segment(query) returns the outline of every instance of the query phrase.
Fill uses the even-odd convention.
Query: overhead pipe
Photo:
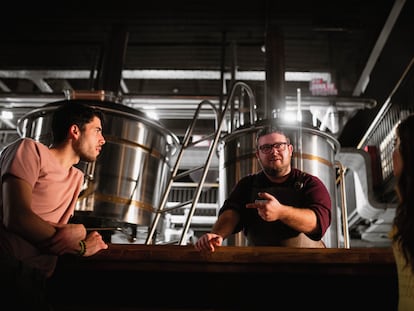
[[[280,112],[285,109],[284,82],[285,67],[284,62],[284,43],[283,36],[279,28],[279,27],[274,26],[266,31],[265,42],[265,52],[266,58],[265,67],[266,71],[265,88],[265,105],[264,114],[266,119],[269,119],[273,117],[278,117]]]
[[[121,24],[122,25],[114,25],[110,36],[108,39],[103,52],[103,57],[102,64],[98,71],[98,78],[95,89],[113,92],[115,96],[119,94],[120,85],[122,77],[122,71],[124,64],[125,57],[128,40],[129,35],[127,31],[126,26]]]

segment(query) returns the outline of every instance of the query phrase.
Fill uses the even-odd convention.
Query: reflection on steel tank
[[[76,99],[72,103],[82,102],[103,110],[105,117],[103,132],[106,142],[96,162],[90,163],[80,162],[78,166],[85,174],[85,182],[76,209],[78,213],[87,212],[90,217],[108,219],[112,221],[147,226],[151,223],[153,213],[159,203],[160,196],[163,192],[171,170],[170,164],[171,158],[178,148],[179,141],[176,136],[156,121],[148,118],[141,112],[121,104],[108,101]],[[43,106],[30,112],[20,119],[18,127],[20,136],[33,138],[48,145],[51,143],[51,122],[54,110],[65,101],[58,101]]]
[[[308,173],[315,175],[320,178],[327,188],[331,195],[332,205],[332,222],[330,227],[325,235],[324,240],[325,244],[329,247],[338,247],[337,216],[336,194],[335,181],[336,177],[335,160],[335,155],[339,150],[340,144],[335,138],[326,133],[322,132],[316,128],[302,124],[289,124],[277,119],[260,120],[253,124],[247,124],[236,129],[222,138],[223,146],[221,149],[223,154],[223,164],[225,177],[221,177],[220,180],[225,180],[224,191],[226,196],[231,190],[239,179],[248,174],[257,172],[261,169],[255,155],[256,147],[256,133],[262,128],[267,125],[272,125],[282,128],[291,139],[294,150],[292,158],[292,167],[298,168]],[[239,235],[232,243],[236,245],[246,243],[243,237]]]

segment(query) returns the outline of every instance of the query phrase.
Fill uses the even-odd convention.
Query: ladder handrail
[[[158,210],[157,210],[152,223],[149,230],[145,244],[151,244],[155,231],[162,213],[166,205],[171,188],[174,181],[177,175],[178,170],[185,150],[190,144],[190,140],[194,129],[196,124],[197,118],[201,110],[204,105],[208,105],[212,108],[215,113],[216,119],[216,127],[219,113],[216,108],[211,102],[207,100],[202,100],[198,105],[193,118],[191,122],[186,131],[183,141],[182,146],[177,156],[176,161],[165,189]]]
[[[348,216],[346,197],[346,192],[345,171],[346,169],[340,161],[335,161],[335,165],[337,166],[339,174],[339,177],[337,183],[339,184],[340,188],[341,205],[342,225],[342,229],[344,241],[344,248],[350,248],[349,236],[348,219],[347,214]],[[339,233],[338,231],[338,235],[339,237]],[[339,245],[339,240],[338,243]]]
[[[214,136],[213,141],[210,145],[203,172],[195,192],[190,209],[183,227],[179,245],[184,245],[191,222],[193,216],[210,166],[213,154],[216,149],[221,133],[227,110],[230,104],[233,104],[231,107],[231,116],[234,115],[234,103],[233,98],[237,87],[241,87],[246,90],[250,100],[250,121],[252,125],[256,118],[255,109],[255,100],[252,89],[245,83],[237,80],[233,85],[229,96],[222,111],[220,113],[210,101],[204,100],[198,105],[191,123],[187,129],[183,141],[182,146],[179,152],[173,169],[160,203],[159,207],[155,215],[151,226],[149,230],[145,244],[150,244],[152,240],[161,215],[166,211],[165,208],[172,185],[176,178],[180,163],[185,149],[195,144],[190,142],[191,137],[197,121],[199,113],[203,105],[208,104],[211,106],[215,113],[216,119],[216,126],[215,133],[208,136],[209,138]],[[234,124],[234,120],[232,120],[230,132],[233,130]],[[189,171],[197,170],[203,167],[199,167]],[[197,142],[206,140],[204,138]],[[184,172],[183,175],[188,174],[188,172]],[[182,205],[187,205],[188,203]]]
[[[220,120],[217,127],[213,142],[210,146],[209,151],[203,172],[202,176],[200,180],[194,196],[192,205],[187,216],[186,221],[184,225],[180,240],[179,245],[184,245],[187,232],[188,232],[192,217],[194,215],[195,209],[199,199],[205,180],[210,166],[213,153],[216,150],[218,142],[220,138],[222,130],[226,112],[230,104],[233,104],[231,107],[234,109],[234,103],[233,97],[238,86],[242,86],[248,90],[248,94],[252,97],[250,101],[251,105],[250,113],[254,112],[254,98],[253,93],[248,85],[243,82],[235,82],[231,90],[230,95],[227,99],[226,103],[221,113]]]

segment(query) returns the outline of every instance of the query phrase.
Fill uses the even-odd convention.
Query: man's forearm
[[[223,237],[223,239],[227,238],[228,236],[232,234],[239,220],[239,215],[235,212],[231,210],[227,210],[220,215],[217,220],[213,227],[211,232],[217,234],[218,234]]]

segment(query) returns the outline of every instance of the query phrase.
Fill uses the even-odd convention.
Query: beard
[[[82,149],[78,150],[79,154],[80,160],[86,162],[93,162],[97,160],[97,157],[92,151],[88,152],[88,150],[80,150]]]
[[[284,176],[288,170],[288,166],[284,165],[273,166],[271,165],[264,165],[261,160],[262,159],[258,159],[259,161],[259,163],[263,171],[267,176],[276,178]]]
[[[92,162],[96,161],[96,159],[98,158],[94,157],[88,155],[82,154],[84,155],[80,155],[80,160],[86,162]]]
[[[262,165],[262,168],[265,173],[266,174],[272,177],[278,177],[281,171],[281,170],[273,168],[267,167],[263,167]]]

